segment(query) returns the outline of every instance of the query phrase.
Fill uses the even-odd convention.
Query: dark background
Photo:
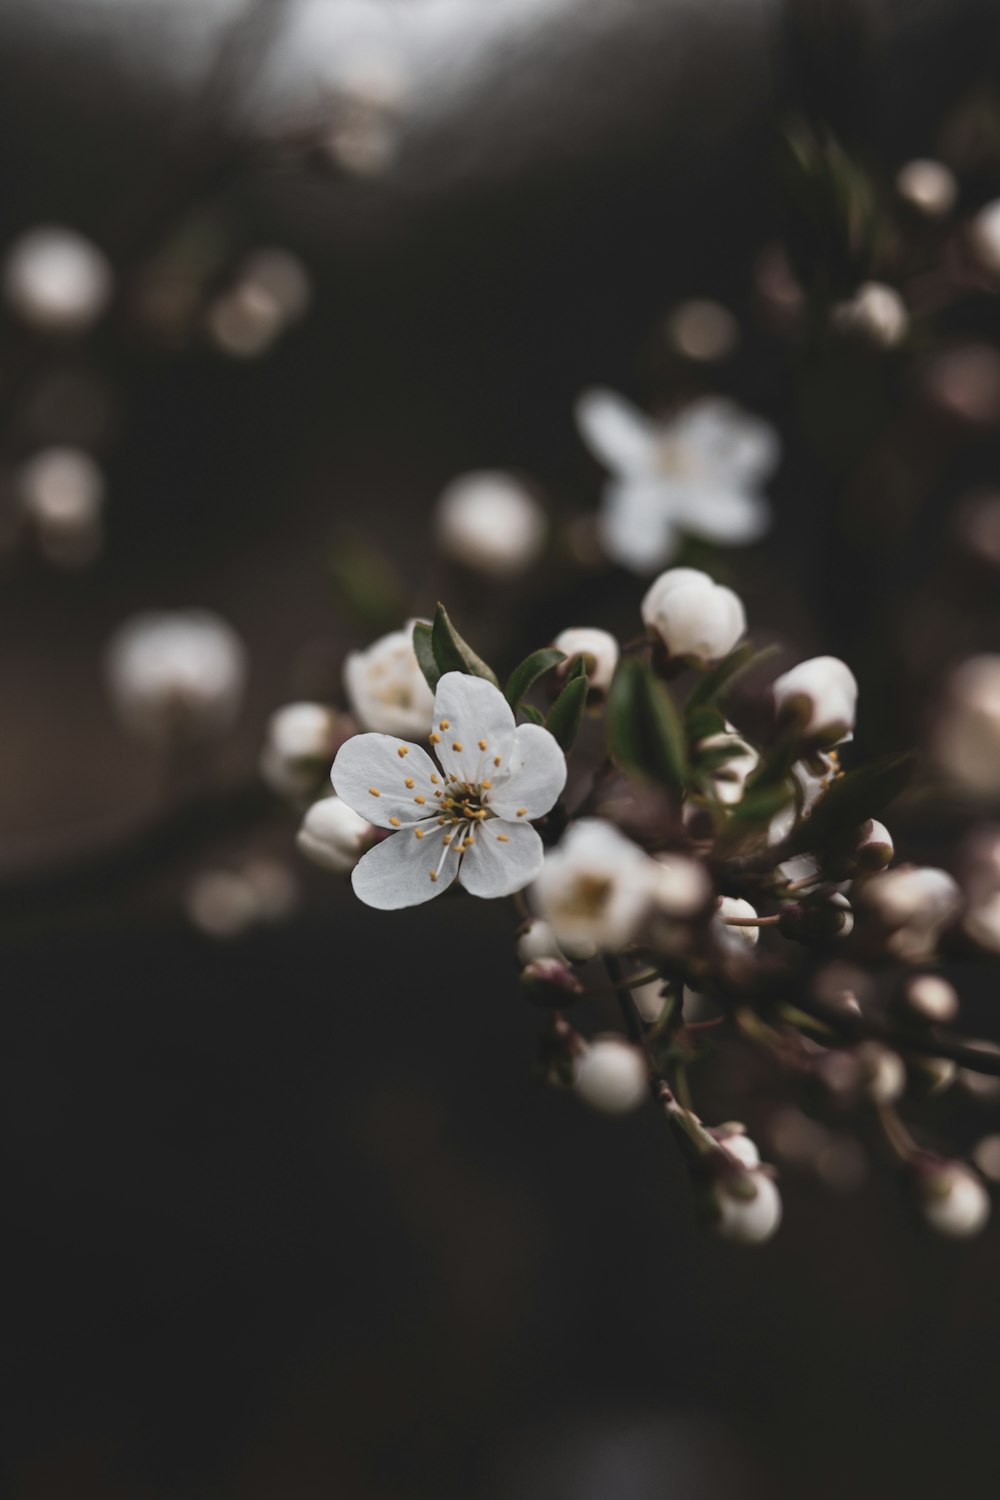
[[[110,483],[107,552],[90,572],[61,575],[18,553],[0,575],[0,851],[5,899],[0,1064],[4,1287],[2,1492],[16,1500],[443,1500],[647,1500],[789,1496],[855,1500],[993,1491],[998,1229],[957,1247],[919,1235],[888,1171],[848,1197],[789,1182],[783,1233],[761,1253],[722,1247],[694,1228],[684,1175],[652,1115],[608,1124],[538,1086],[530,1071],[537,1021],[517,994],[507,912],[452,900],[388,917],[363,909],[337,881],[301,868],[304,902],[288,925],[215,945],[184,922],[178,891],[191,870],[256,849],[289,852],[293,820],[241,786],[252,773],[267,713],[294,694],[336,692],[339,658],[366,634],[337,607],[324,559],[345,519],[370,527],[413,589],[426,574],[432,500],[456,471],[498,465],[534,474],[563,513],[594,504],[599,479],[573,434],[571,400],[593,380],[643,395],[657,371],[649,331],[678,296],[710,293],[745,308],[755,253],[779,223],[772,157],[783,110],[820,101],[885,169],[932,148],[940,121],[971,86],[996,82],[1000,19],[992,3],[562,6],[538,28],[482,42],[483,72],[449,95],[430,88],[385,182],[341,180],[259,145],[254,121],[296,111],[262,86],[293,6],[258,7],[234,43],[223,10],[63,3],[0,14],[0,241],[43,221],[73,222],[107,247],[122,272],[110,327],[55,360],[8,324],[0,354],[0,441],[6,466],[37,441],[36,390],[53,372],[99,378],[112,395],[100,444]],[[204,774],[205,803],[146,840],[163,815],[157,767],[117,729],[104,698],[99,655],[112,628],[133,608],[194,604],[220,609],[250,643],[252,688],[238,733]],[[205,211],[239,248],[287,243],[308,263],[316,288],[311,317],[266,360],[238,366],[199,346],[170,351],[144,340],[129,313],[129,287],[172,226]],[[837,480],[797,483],[795,447],[776,491],[780,525],[758,556],[728,563],[755,617],[809,649],[850,651],[865,684],[883,671],[860,594],[872,566],[831,518]],[[745,401],[783,420],[792,405],[786,377],[750,340],[728,383]],[[928,521],[920,550],[900,549],[883,575],[882,614],[905,620],[942,521]],[[580,580],[572,604],[595,623],[616,620],[635,583],[611,574]],[[916,711],[882,703],[868,732],[876,749],[902,742]],[[516,597],[502,590],[479,601],[481,630],[498,638]],[[519,603],[525,634],[563,624],[540,592]],[[737,1072],[704,1098],[707,1118],[725,1118],[745,1084]],[[968,605],[996,623],[990,583]]]

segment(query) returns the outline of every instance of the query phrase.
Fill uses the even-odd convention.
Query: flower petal
[[[429,757],[420,747],[384,734],[364,733],[349,738],[338,752],[331,771],[331,778],[335,791],[345,803],[371,823],[382,828],[408,826],[436,814],[437,802],[443,791],[444,779]]]
[[[583,439],[592,452],[612,471],[624,474],[636,474],[648,471],[654,461],[656,441],[656,426],[651,420],[622,397],[607,389],[599,388],[585,391],[576,402],[575,411],[577,425]]]
[[[420,830],[406,829],[377,845],[363,856],[352,872],[352,885],[357,896],[369,906],[382,910],[393,910],[426,902],[450,886],[458,872],[458,849],[456,845],[443,846],[443,829],[434,828],[423,837],[418,837]]]
[[[477,784],[484,779],[495,779],[507,767],[514,739],[515,722],[512,710],[500,690],[485,679],[458,672],[443,674],[438,683],[435,698],[432,744],[445,771],[462,782]]]
[[[766,422],[724,399],[708,397],[693,403],[676,420],[678,436],[685,444],[689,443],[697,450],[703,465],[712,468],[719,477],[729,476],[746,484],[757,483],[767,478],[777,467],[780,457],[780,442],[777,432]]]
[[[493,818],[476,829],[472,847],[464,853],[459,873],[460,883],[473,895],[489,899],[508,895],[528,885],[539,873],[544,861],[544,848],[537,832],[527,823],[512,824]]]
[[[601,514],[598,519],[598,532],[604,550],[612,560],[637,573],[650,575],[671,559],[677,549],[678,537],[673,523],[672,500],[673,483],[661,477],[646,479],[628,479],[606,486]]]
[[[541,816],[550,810],[566,784],[567,768],[565,755],[552,734],[541,726],[525,723],[516,729],[508,778],[487,796],[488,806],[500,818],[519,823]]]
[[[674,519],[681,528],[705,540],[724,545],[745,545],[755,542],[765,535],[773,521],[770,502],[763,495],[741,488],[737,480],[730,485],[713,479],[705,482],[690,481],[677,486],[674,498]]]

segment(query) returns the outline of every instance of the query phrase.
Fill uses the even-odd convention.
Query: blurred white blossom
[[[549,853],[532,891],[532,901],[551,927],[559,943],[572,954],[581,944],[616,952],[634,940],[651,911],[658,876],[653,860],[609,823],[598,819],[581,819],[572,825],[556,849]]]
[[[869,281],[858,287],[851,298],[834,306],[832,317],[833,326],[842,334],[854,337],[877,348],[890,349],[900,345],[908,330],[909,317],[905,303],[897,290],[883,283]]]
[[[16,489],[22,510],[34,527],[43,554],[58,567],[84,567],[99,553],[102,542],[102,515],[105,491],[101,469],[88,454],[78,448],[53,446],[39,451],[21,465],[16,474]]]
[[[437,504],[435,526],[438,543],[444,553],[469,568],[495,578],[511,578],[523,573],[537,561],[544,548],[547,531],[547,517],[536,499],[514,476],[501,471],[475,471],[458,477],[445,488]]]
[[[346,873],[353,869],[364,852],[369,848],[376,838],[376,830],[369,821],[336,795],[330,795],[316,802],[306,812],[295,841],[301,853],[313,863],[336,873]]]
[[[934,737],[935,756],[942,769],[961,788],[974,796],[989,797],[1000,795],[1000,654],[982,654],[966,660],[952,673],[947,685],[945,701],[939,714]]]
[[[659,638],[669,655],[692,660],[703,665],[727,656],[746,632],[746,614],[741,600],[731,589],[715,583],[706,573],[690,568],[675,568],[662,573],[646,592],[641,605],[642,618],[647,630]]]
[[[648,1098],[648,1072],[643,1052],[616,1035],[595,1038],[584,1050],[576,1062],[574,1085],[577,1096],[593,1110],[608,1115],[618,1115],[633,1112]]]
[[[895,180],[896,191],[902,201],[929,220],[943,219],[953,210],[958,196],[958,185],[955,175],[947,165],[935,159],[917,158],[906,163],[898,170]]]
[[[336,712],[326,705],[312,702],[296,702],[276,710],[269,719],[260,760],[260,769],[263,780],[281,795],[296,798],[306,797],[319,790],[328,773],[336,750],[344,737],[344,731]]]
[[[111,695],[123,724],[138,736],[163,743],[176,739],[195,739],[222,734],[233,724],[241,706],[246,675],[246,652],[236,632],[221,618],[206,610],[142,613],[126,621],[113,636],[106,653],[106,672]]]
[[[368,729],[390,734],[424,736],[429,731],[433,712],[434,696],[418,664],[413,645],[412,632],[414,622],[410,621],[404,628],[382,637],[364,650],[350,653],[344,663],[343,673],[345,689],[352,709],[360,723]]]
[[[102,251],[76,231],[60,226],[40,226],[26,233],[9,248],[3,264],[3,287],[7,304],[21,320],[42,332],[67,334],[81,332],[94,323],[104,311],[112,292],[112,274],[110,264]]]
[[[553,642],[553,646],[564,653],[568,660],[557,669],[564,674],[576,659],[582,657],[588,674],[589,689],[605,692],[610,686],[620,655],[620,648],[617,639],[607,631],[590,627],[571,627],[560,632]]]
[[[818,746],[827,747],[841,742],[853,732],[858,692],[857,680],[845,663],[837,658],[824,656],[802,662],[777,678],[772,686],[777,715],[794,714],[801,719],[803,733]]]

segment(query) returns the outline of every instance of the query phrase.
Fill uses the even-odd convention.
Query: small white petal
[[[422,738],[428,732],[433,704],[433,695],[421,671],[414,652],[412,637],[412,621],[406,627],[378,639],[363,651],[349,653],[343,665],[344,684],[353,713],[367,730]]]
[[[696,449],[701,465],[721,476],[726,475],[745,484],[752,484],[767,478],[777,466],[780,456],[780,441],[776,430],[767,423],[722,398],[707,397],[692,403],[672,424],[678,440]]]
[[[705,480],[690,480],[677,484],[671,495],[672,513],[677,524],[685,530],[702,539],[722,545],[750,545],[765,535],[773,521],[770,502],[763,495],[742,487],[736,481],[729,483],[713,477]]]
[[[508,765],[514,740],[515,721],[512,710],[500,690],[485,679],[458,672],[448,672],[439,679],[435,696],[432,734],[440,737],[433,742],[443,769],[463,782],[473,784],[502,775]]]
[[[550,810],[565,786],[567,774],[566,757],[552,734],[541,726],[525,723],[516,729],[509,764],[509,776],[489,796],[489,806],[499,817],[516,822],[527,821],[542,816]]]
[[[474,830],[472,847],[464,853],[459,874],[460,882],[472,895],[489,899],[505,896],[522,889],[534,879],[542,868],[545,850],[537,832],[527,823],[511,824],[499,819],[489,819]]]
[[[383,910],[392,910],[424,903],[439,894],[453,882],[458,872],[458,851],[455,844],[444,847],[442,841],[443,829],[434,828],[422,839],[417,836],[418,830],[406,829],[379,844],[364,855],[353,871],[352,884],[356,895],[369,906]]]
[[[605,489],[601,514],[598,519],[598,532],[601,544],[608,557],[622,566],[640,574],[653,573],[677,552],[680,539],[673,521],[670,501],[671,485],[660,476],[634,478],[608,484]]]
[[[351,737],[339,750],[331,771],[331,780],[338,795],[346,804],[372,824],[382,828],[412,825],[436,814],[438,799],[444,783],[429,756],[419,747],[383,734],[367,733]],[[411,788],[405,784],[408,779],[415,783]]]
[[[577,401],[575,411],[578,429],[591,451],[611,470],[624,474],[638,473],[649,469],[653,460],[656,438],[656,426],[650,419],[622,397],[609,390],[601,388],[585,391]]]

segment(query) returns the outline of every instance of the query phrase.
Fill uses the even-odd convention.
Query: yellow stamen
[[[492,788],[492,781],[486,780],[481,781],[481,788],[484,790],[488,790]]]
[[[443,843],[446,847],[451,844],[453,835],[447,834],[443,836]]]
[[[496,836],[497,841],[504,842],[509,842],[509,836],[501,834]]]
[[[397,755],[403,760],[409,752],[409,747],[405,745],[400,745],[397,749]]]
[[[390,817],[389,821],[391,825],[397,828],[401,826],[400,821],[397,817]]]
[[[426,798],[422,795],[417,794],[414,799],[415,803],[423,805],[426,801]]]
[[[526,815],[528,811],[527,807],[522,807],[517,810],[517,816],[522,817]]]
[[[429,736],[429,742],[432,744],[437,744],[441,742],[441,737],[437,732],[432,732]]]
[[[432,882],[436,882],[438,878],[438,872],[436,871],[429,872],[429,877]]]
[[[471,836],[463,842],[461,846],[463,850],[467,850],[474,846],[474,840]]]
[[[414,778],[410,777],[406,777],[404,783],[407,789],[412,789],[415,784]]]
[[[423,830],[419,828],[415,830],[415,836],[419,839],[423,839],[425,835]]]
[[[452,750],[456,752],[460,752],[463,750],[463,746],[461,742],[455,741],[452,745]]]
[[[447,730],[450,726],[450,721],[446,718],[441,720],[439,726],[442,731]]]
[[[494,766],[498,768],[501,766],[502,756],[496,755],[493,760]]]
[[[432,773],[430,777],[432,784],[436,785],[440,785],[440,779],[436,773]]]
[[[478,746],[481,751],[485,751],[487,748],[487,742],[484,738],[478,741]]]
[[[370,786],[369,791],[370,795],[377,797],[381,795],[380,791],[374,786]]]

